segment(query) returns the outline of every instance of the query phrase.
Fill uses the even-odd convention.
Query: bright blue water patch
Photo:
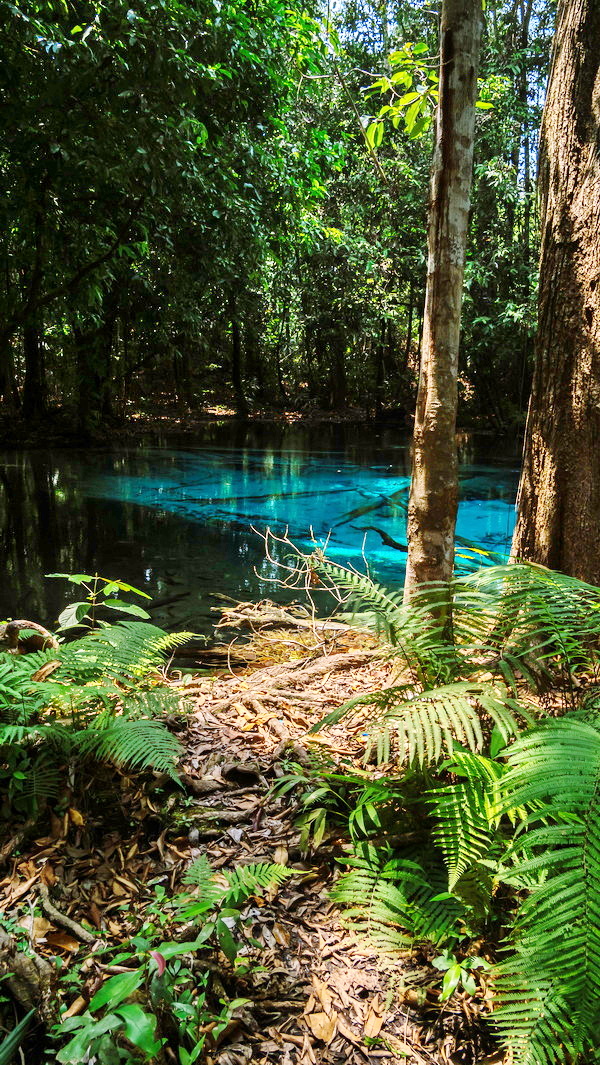
[[[229,425],[207,426],[199,446],[103,449],[86,451],[13,451],[0,454],[0,536],[4,545],[4,581],[0,588],[0,617],[26,617],[52,625],[73,591],[66,585],[43,579],[50,572],[95,572],[125,580],[154,596],[153,616],[160,625],[210,631],[215,592],[241,599],[280,598],[277,568],[264,558],[264,544],[252,529],[287,530],[294,543],[311,550],[310,529],[321,544],[329,537],[328,553],[331,558],[363,570],[363,546],[373,576],[392,586],[402,584],[406,555],[383,542],[381,534],[404,545],[410,467],[407,441],[397,431],[363,426],[320,426],[312,429],[266,425],[245,427]],[[461,450],[461,497],[457,534],[491,551],[507,552],[513,527],[518,468],[515,458],[489,444],[487,454],[470,442]]]
[[[406,545],[406,509],[410,484],[409,476],[391,464],[360,465],[341,454],[287,450],[275,452],[263,449],[208,449],[200,451],[146,451],[143,458],[152,468],[152,474],[100,473],[86,482],[86,493],[98,499],[111,499],[175,514],[203,529],[216,528],[244,533],[263,532],[268,527],[278,534],[286,531],[293,542],[310,551],[316,541],[336,561],[362,568],[364,555],[373,573],[383,580],[401,581],[404,569],[404,554],[384,541],[386,537]],[[517,470],[472,465],[462,470],[457,534],[485,550],[507,554],[514,525],[514,497]],[[464,557],[466,549],[459,547],[459,555]]]

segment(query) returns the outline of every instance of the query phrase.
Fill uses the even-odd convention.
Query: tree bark
[[[542,236],[536,360],[525,443],[523,468],[519,492],[519,510],[512,551],[516,557],[537,562],[600,585],[600,154],[600,5],[597,0],[560,0],[552,66],[542,126],[539,182],[542,205]]]
[[[246,418],[248,414],[248,404],[244,393],[242,373],[242,351],[240,327],[238,316],[237,302],[232,292],[229,301],[231,328],[231,366],[232,382],[234,390],[236,412],[239,418]]]
[[[43,419],[47,412],[47,388],[42,324],[38,318],[31,318],[23,326],[23,349],[25,365],[25,374],[22,405],[24,418],[36,420]]]
[[[482,17],[481,0],[443,0],[440,38],[440,90],[432,171],[428,242],[428,271],[419,385],[413,443],[413,466],[408,518],[408,556],[404,598],[410,599],[417,586],[426,582],[448,582],[452,575],[454,559],[454,535],[458,496],[456,425],[458,357],[463,282],[473,158],[474,119]]]

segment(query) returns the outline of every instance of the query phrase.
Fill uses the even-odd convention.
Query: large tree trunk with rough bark
[[[519,514],[512,550],[516,557],[537,562],[600,585],[600,3],[596,0],[563,0],[559,5],[552,68],[542,127],[539,188],[542,202],[542,237],[536,362],[525,444],[524,463],[519,494]]]
[[[417,586],[426,582],[448,582],[452,576],[454,559],[454,537],[458,494],[457,475],[456,424],[458,358],[464,268],[472,174],[475,106],[482,17],[481,0],[444,0],[441,24],[440,91],[433,162],[428,239],[428,271],[420,375],[413,443],[413,468],[408,517],[408,557],[404,598],[409,599]]]

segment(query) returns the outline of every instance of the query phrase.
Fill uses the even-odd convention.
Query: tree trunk
[[[246,418],[248,414],[248,404],[243,390],[242,371],[242,352],[241,337],[235,297],[231,294],[229,303],[232,341],[231,352],[232,382],[234,390],[236,412],[239,417]]]
[[[9,413],[13,413],[20,407],[20,400],[15,378],[14,362],[12,344],[12,335],[10,329],[0,330],[0,400],[4,409]]]
[[[23,349],[25,365],[25,374],[22,407],[25,419],[41,420],[47,414],[47,388],[42,326],[38,318],[34,317],[26,321],[23,328]]]
[[[77,432],[85,438],[93,435],[115,419],[111,373],[114,330],[118,307],[116,292],[111,292],[106,296],[103,308],[103,320],[98,324],[93,322],[87,330],[75,325],[73,329],[76,353],[78,398],[76,421]]]
[[[597,0],[564,0],[559,4],[552,68],[542,127],[539,181],[542,205],[542,237],[536,358],[519,495],[519,515],[513,543],[513,555],[552,567],[595,584],[600,584],[600,237],[600,106],[600,5]]]
[[[332,333],[330,337],[329,352],[330,356],[329,403],[331,409],[337,412],[343,412],[347,405],[347,381],[345,352],[346,346],[345,337],[337,333]]]
[[[441,23],[440,91],[432,172],[428,244],[428,271],[420,375],[413,443],[413,467],[408,518],[408,550],[405,597],[408,601],[418,585],[426,582],[451,580],[454,560],[454,535],[458,495],[457,478],[456,420],[458,357],[463,280],[472,173],[474,120],[482,15],[481,0],[444,0]]]

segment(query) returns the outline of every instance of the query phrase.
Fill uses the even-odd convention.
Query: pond
[[[0,591],[0,617],[24,617],[52,625],[70,595],[64,583],[43,578],[50,572],[96,572],[134,584],[157,598],[152,617],[165,628],[186,627],[198,632],[210,632],[214,592],[240,599],[277,597],[276,567],[266,559],[259,534],[268,526],[279,533],[288,528],[290,538],[302,548],[327,541],[330,558],[364,570],[364,553],[373,576],[389,585],[401,585],[406,554],[389,545],[387,538],[405,544],[405,515],[410,473],[408,439],[397,431],[373,427],[337,425],[315,427],[208,425],[201,439],[177,443],[172,437],[164,446],[88,450],[6,451],[0,457],[0,522],[5,580]],[[487,551],[506,553],[512,533],[519,461],[506,445],[468,441],[461,444],[461,496],[457,533]]]

